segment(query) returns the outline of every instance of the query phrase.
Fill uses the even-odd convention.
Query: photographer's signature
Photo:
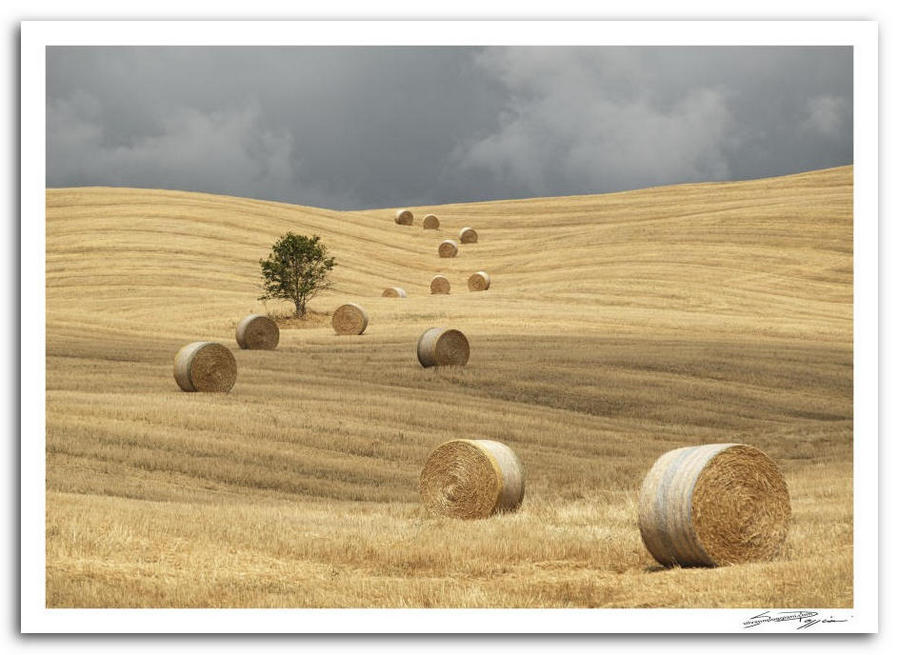
[[[821,623],[833,623],[846,622],[848,619],[837,619],[830,616],[826,617],[820,617],[817,611],[807,611],[799,610],[791,611],[771,612],[767,610],[750,618],[743,622],[744,629],[752,628],[765,623],[780,623],[799,622],[795,629],[799,630],[806,629]]]

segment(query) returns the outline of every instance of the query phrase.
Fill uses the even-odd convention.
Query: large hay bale
[[[459,238],[460,242],[466,244],[471,243],[475,243],[478,241],[478,237],[477,233],[473,228],[469,227],[463,227],[459,233]]]
[[[442,366],[464,366],[469,361],[470,349],[468,341],[464,334],[459,330],[440,327],[434,327],[425,331],[417,341],[417,354],[419,362],[423,367]]]
[[[178,385],[184,392],[228,392],[233,386],[236,380],[237,368],[235,357],[228,348],[216,342],[193,342],[181,348],[176,355],[174,361],[174,376]]]
[[[398,210],[395,219],[395,223],[402,225],[413,225],[413,213],[409,210]]]
[[[361,335],[365,330],[368,323],[368,316],[364,309],[359,305],[355,303],[347,303],[337,308],[332,317],[332,325],[335,331],[339,335]]]
[[[406,298],[407,295],[404,289],[399,287],[388,287],[383,290],[382,297]]]
[[[430,453],[420,476],[420,491],[425,507],[434,514],[463,519],[485,518],[499,512],[515,511],[520,505],[524,496],[524,472],[520,461],[513,451],[503,443],[489,440],[468,440],[458,439],[443,443]]]
[[[644,479],[639,496],[639,526],[644,543],[655,559],[663,565],[712,566],[770,559],[777,555],[786,538],[791,511],[788,489],[776,463],[760,450],[743,444],[714,444],[681,448],[667,452],[658,459]]]
[[[458,246],[456,242],[452,240],[444,240],[439,244],[438,253],[441,258],[449,258],[456,257],[458,253]]]
[[[444,275],[435,275],[432,279],[430,285],[431,294],[450,294],[450,282]]]
[[[469,277],[467,282],[469,291],[486,291],[490,286],[490,282],[491,282],[489,274],[483,271],[480,271],[473,274]]]
[[[436,216],[432,214],[427,214],[423,219],[423,229],[431,229],[435,230],[439,228],[440,224],[439,220]]]
[[[241,349],[275,349],[279,342],[280,332],[276,323],[265,315],[251,314],[242,319],[238,324],[236,330],[236,341]]]

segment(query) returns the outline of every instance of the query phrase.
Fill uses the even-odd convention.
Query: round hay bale
[[[469,361],[470,349],[468,341],[464,334],[459,330],[440,327],[434,327],[425,331],[420,337],[417,343],[417,356],[420,363],[423,367],[442,366],[464,366]]]
[[[388,287],[383,290],[382,297],[406,298],[407,295],[404,289],[399,287]]]
[[[430,453],[420,476],[420,491],[425,507],[434,514],[455,518],[468,519],[486,518],[496,513],[514,511],[520,506],[524,496],[524,471],[520,461],[513,451],[503,443],[489,440],[466,440],[458,439],[443,443]]]
[[[713,566],[771,559],[777,555],[786,539],[791,512],[788,489],[776,463],[760,450],[744,444],[714,444],[676,449],[663,454],[655,463],[644,479],[639,496],[639,526],[644,544],[656,560],[664,565]]]
[[[359,305],[355,303],[347,303],[337,308],[332,317],[332,325],[335,331],[339,335],[361,335],[365,330],[368,323],[368,316],[364,309]]]
[[[236,360],[228,348],[216,342],[194,342],[182,347],[175,356],[174,365],[174,376],[178,385],[184,392],[229,392],[236,381],[237,369]]]
[[[490,286],[490,276],[485,271],[480,271],[473,274],[469,277],[467,282],[469,291],[486,291]]]
[[[427,214],[423,219],[423,229],[431,229],[435,230],[439,228],[440,224],[439,220],[436,216],[432,214]]]
[[[263,315],[253,314],[247,316],[238,323],[236,330],[236,341],[241,349],[264,349],[268,350],[275,349],[279,342],[280,331],[276,323],[268,317]]]
[[[432,278],[430,285],[431,294],[450,294],[450,282],[444,275],[437,275]]]
[[[475,243],[478,241],[478,237],[477,233],[473,228],[469,227],[463,227],[459,233],[459,238],[460,242],[466,244],[471,243]]]
[[[395,223],[402,225],[413,225],[413,213],[409,210],[398,210],[395,219]]]
[[[441,258],[449,258],[456,257],[458,253],[458,246],[456,242],[452,240],[444,240],[439,244],[438,253]]]

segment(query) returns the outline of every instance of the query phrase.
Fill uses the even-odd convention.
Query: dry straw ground
[[[99,188],[47,190],[47,603],[51,606],[407,606],[814,607],[852,605],[852,169],[840,168],[775,179],[659,188],[617,194],[412,208],[441,215],[440,231],[399,228],[391,210],[341,212],[235,198],[167,191]],[[762,448],[782,466],[793,499],[793,524],[784,553],[774,561],[713,569],[662,569],[643,547],[637,525],[637,493],[643,476],[659,455],[673,447],[738,441]],[[418,501],[418,475],[430,450],[451,437],[507,442],[521,458],[528,476],[524,503],[517,513],[471,522],[430,517]],[[258,310],[258,263],[276,237],[287,231],[321,235],[339,261],[331,291],[313,301],[314,319],[306,330],[286,321],[276,351],[243,351],[233,343],[236,321]],[[203,339],[232,345],[240,370],[230,394],[183,394],[172,379],[172,357],[183,344]],[[464,225],[476,226],[482,238],[457,260],[441,260],[441,270],[458,281],[476,269],[490,270],[495,283],[483,294],[430,295],[438,242]],[[472,356],[465,370],[423,369],[416,360],[415,339],[432,324],[460,328],[471,340]],[[363,337],[336,337],[324,313],[350,299],[364,302],[372,320]],[[379,296],[387,284],[404,286],[410,295],[403,303]]]

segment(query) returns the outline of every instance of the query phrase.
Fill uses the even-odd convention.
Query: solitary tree
[[[329,287],[328,274],[336,264],[334,258],[328,256],[325,246],[321,244],[319,236],[309,237],[288,232],[276,241],[268,258],[260,260],[263,294],[258,300],[276,299],[293,301],[295,308],[295,317],[305,316],[307,302],[320,291]]]

